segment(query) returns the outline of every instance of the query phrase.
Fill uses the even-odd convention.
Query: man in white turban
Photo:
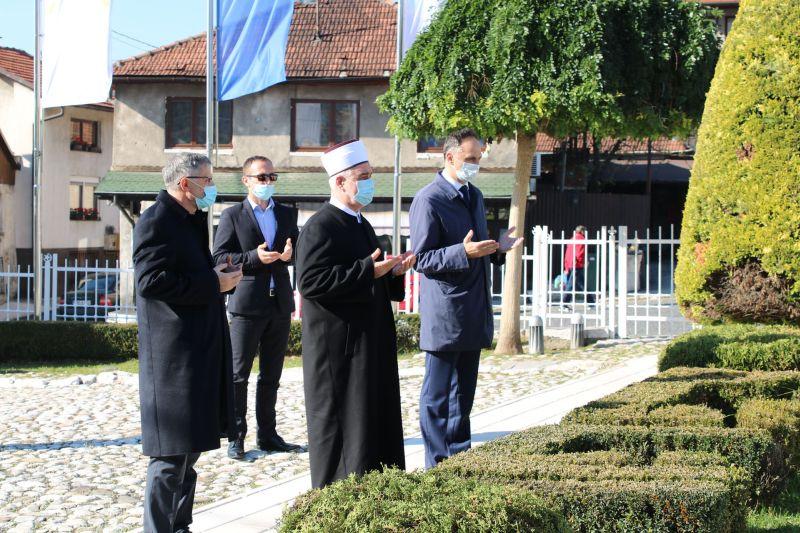
[[[312,484],[316,489],[355,473],[359,475],[384,466],[405,467],[395,329],[391,300],[400,301],[404,298],[404,274],[415,263],[415,256],[409,252],[394,258],[385,258],[372,227],[360,211],[372,201],[374,189],[372,171],[364,145],[357,139],[331,148],[322,157],[322,163],[330,178],[331,200],[308,220],[300,234],[296,250],[298,288],[302,297],[303,319],[302,323],[303,367]]]

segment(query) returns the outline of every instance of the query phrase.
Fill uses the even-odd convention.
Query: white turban
[[[359,140],[354,139],[329,148],[321,157],[322,164],[330,178],[346,170],[368,161],[366,149],[363,143]]]

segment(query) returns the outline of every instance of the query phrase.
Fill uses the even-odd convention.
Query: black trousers
[[[276,410],[277,394],[290,332],[291,315],[287,313],[280,313],[273,300],[274,311],[267,316],[232,315],[230,322],[230,333],[232,342],[235,422],[235,438],[244,439],[247,432],[247,424],[246,420],[248,381],[257,351],[259,355],[259,371],[256,387],[256,405],[257,437],[259,441],[270,439],[276,435]]]
[[[192,520],[192,512],[197,476],[194,465],[200,456],[199,452],[177,456],[161,457],[151,457],[147,471],[146,485],[144,497],[144,512],[143,529],[145,533],[170,533],[188,530]]]
[[[576,295],[582,295],[585,287],[584,279],[585,273],[585,268],[575,268],[570,271],[564,289],[565,293],[562,302],[567,303],[572,302],[572,295],[573,285]],[[586,300],[589,303],[594,303],[595,297],[593,293],[587,293]]]

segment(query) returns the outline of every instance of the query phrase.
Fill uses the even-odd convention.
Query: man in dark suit
[[[291,315],[294,310],[293,290],[287,267],[293,260],[293,244],[298,237],[297,210],[277,203],[272,198],[278,177],[270,160],[262,156],[253,156],[244,162],[242,181],[249,193],[243,202],[227,209],[222,214],[215,238],[213,255],[217,264],[234,263],[243,265],[243,280],[228,300],[233,358],[233,370],[235,417],[235,434],[229,443],[228,456],[238,460],[245,459],[244,442],[247,431],[246,417],[248,380],[257,350],[259,354],[259,371],[256,388],[257,447],[263,451],[289,452],[300,450],[300,446],[285,442],[276,432],[276,408],[277,394],[290,332]]]
[[[136,289],[139,342],[139,382],[143,453],[150,457],[144,499],[144,532],[187,532],[192,519],[192,509],[197,475],[193,467],[201,452],[219,448],[220,438],[233,418],[231,386],[230,341],[222,293],[232,290],[241,279],[241,271],[226,273],[224,265],[215,267],[208,246],[207,215],[200,209],[211,209],[216,195],[209,158],[196,154],[179,154],[162,169],[166,190],[159,193],[156,202],[143,213],[135,228],[133,257]]]
[[[510,236],[515,228],[510,228],[496,241],[489,238],[482,192],[469,181],[477,176],[482,155],[482,146],[475,132],[468,128],[449,134],[444,144],[445,168],[415,196],[410,211],[411,242],[417,258],[416,270],[420,273],[420,308],[421,322],[420,347],[426,351],[426,371],[421,392],[420,421],[426,454],[426,467],[430,468],[447,457],[469,448],[471,444],[470,415],[476,387],[481,348],[490,347],[493,336],[493,316],[491,302],[490,263],[503,264],[505,253],[523,241]]]

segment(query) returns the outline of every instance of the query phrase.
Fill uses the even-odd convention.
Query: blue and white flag
[[[403,24],[402,51],[403,57],[413,44],[417,36],[425,30],[443,5],[445,0],[404,0],[403,13]]]
[[[293,12],[294,0],[217,0],[218,25],[217,32],[217,65],[218,97],[219,101],[228,100],[257,92],[286,80],[285,58],[289,32]]]

